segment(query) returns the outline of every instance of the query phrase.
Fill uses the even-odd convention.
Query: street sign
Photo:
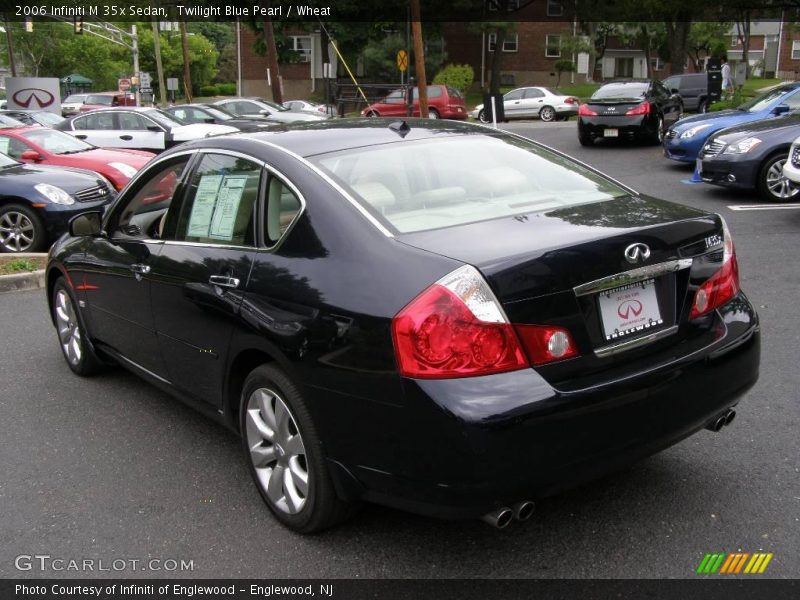
[[[408,67],[408,56],[407,52],[403,49],[402,49],[397,52],[396,61],[398,68],[401,72],[405,72]]]
[[[152,88],[148,87],[141,87],[139,90],[141,94],[152,94],[153,92]]]
[[[168,78],[167,81],[167,90],[177,91],[178,89],[178,79],[176,78]]]
[[[152,83],[151,75],[146,72],[140,72],[139,76],[140,86],[142,88],[150,88]]]
[[[128,91],[131,87],[131,80],[127,78],[122,78],[118,80],[118,89],[121,91]]]

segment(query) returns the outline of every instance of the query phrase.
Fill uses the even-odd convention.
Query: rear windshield
[[[410,233],[607,200],[628,195],[626,190],[575,162],[525,140],[511,137],[476,136],[443,137],[439,139],[394,143],[315,156],[309,158],[328,173],[371,213],[389,229],[399,233]]]
[[[87,97],[85,103],[87,104],[102,105],[111,106],[114,96],[108,95],[91,95]]]
[[[607,99],[635,99],[644,96],[649,86],[648,82],[631,82],[629,83],[615,83],[606,85],[597,90],[591,97],[592,100]]]

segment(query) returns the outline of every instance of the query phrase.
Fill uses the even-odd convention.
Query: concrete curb
[[[0,293],[43,288],[45,287],[45,269],[35,271],[26,273],[19,273],[0,276]],[[47,256],[47,253],[19,253],[12,255],[16,258],[36,257]]]

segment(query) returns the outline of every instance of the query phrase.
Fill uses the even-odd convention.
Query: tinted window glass
[[[85,129],[94,130],[112,130],[116,129],[113,112],[91,112],[85,118]]]
[[[614,83],[605,85],[596,91],[591,97],[591,99],[637,99],[644,96],[649,86],[647,82],[633,82],[629,83]]]
[[[443,139],[396,143],[350,150],[311,158],[333,176],[385,224],[399,232],[414,232],[607,200],[627,195],[626,191],[612,182],[572,161],[528,141],[509,137],[464,136]]]
[[[217,154],[206,154],[191,179],[175,233],[175,240],[243,246],[255,246],[254,225],[255,207],[259,192],[259,185],[262,171],[259,165],[241,158]]]
[[[275,176],[271,176],[268,185],[266,225],[266,238],[269,244],[273,244],[278,241],[288,228],[301,209],[301,204],[299,199],[288,185]]]
[[[120,112],[122,113],[118,113],[119,124],[119,128],[123,130],[135,130],[142,131],[147,130],[148,122],[138,114],[134,113]]]
[[[89,95],[86,99],[85,104],[91,104],[107,106],[111,106],[113,102],[116,97],[109,95]]]

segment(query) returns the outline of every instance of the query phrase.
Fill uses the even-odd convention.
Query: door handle
[[[213,275],[209,277],[209,283],[216,286],[234,289],[238,287],[240,283],[240,279],[229,276],[217,275]]]
[[[87,135],[83,134],[78,134],[74,136],[78,139],[79,139],[83,140],[87,138]]]
[[[141,275],[149,274],[152,268],[148,265],[138,263],[136,264],[132,264],[130,268],[134,273]]]
[[[126,141],[129,141],[133,139],[133,136],[129,135],[120,135],[119,138]]]

